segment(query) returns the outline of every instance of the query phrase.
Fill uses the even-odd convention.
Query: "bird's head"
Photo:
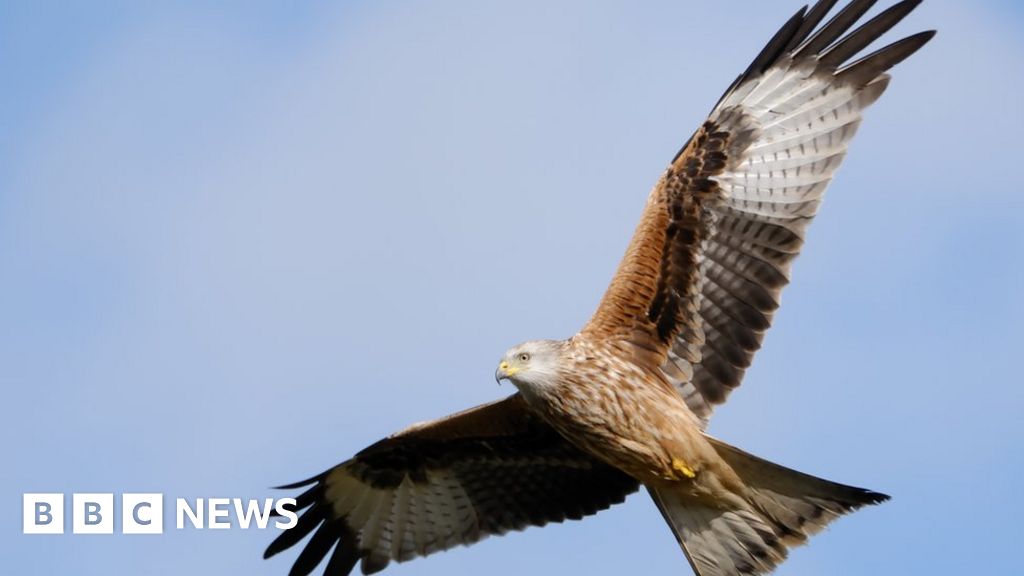
[[[499,364],[494,376],[500,385],[501,380],[508,379],[519,389],[552,386],[557,383],[560,360],[565,343],[561,341],[547,340],[536,340],[522,343],[507,350]]]

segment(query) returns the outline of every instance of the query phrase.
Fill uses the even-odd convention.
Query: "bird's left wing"
[[[445,418],[410,427],[359,452],[355,457],[313,478],[284,488],[310,487],[297,498],[296,509],[302,512],[296,525],[279,536],[265,551],[268,558],[313,533],[295,562],[291,574],[308,574],[330,553],[325,574],[336,576],[347,575],[360,560],[363,574],[374,573],[386,567],[391,560],[402,561],[478,541],[487,536],[590,515],[622,501],[639,487],[635,479],[579,451],[527,410],[518,393],[502,401],[480,406]]]
[[[820,0],[810,10],[802,9],[786,23],[724,95],[707,119],[671,163],[651,193],[632,242],[596,313],[582,332],[591,338],[627,343],[640,363],[659,370],[674,385],[694,412],[705,421],[742,378],[771,323],[783,287],[788,283],[791,264],[803,244],[805,230],[861,121],[861,112],[882,94],[889,82],[888,70],[923,46],[935,32],[916,33],[850,63],[851,59],[905,17],[921,0],[903,0],[851,31],[876,0],[853,0],[823,26],[818,26],[837,0]]]

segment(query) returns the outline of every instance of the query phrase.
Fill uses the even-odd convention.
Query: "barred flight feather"
[[[301,512],[297,525],[282,534],[266,549],[265,558],[297,544],[305,535],[313,534],[293,566],[292,575],[309,574],[334,546],[328,563],[331,571],[340,565],[343,575],[359,562],[365,575],[384,569],[391,561],[403,561],[479,541],[488,536],[569,519],[580,519],[620,502],[640,486],[636,480],[575,448],[526,409],[518,395],[436,421],[415,426],[369,447],[356,457],[292,488],[314,485],[298,496],[295,510]]]

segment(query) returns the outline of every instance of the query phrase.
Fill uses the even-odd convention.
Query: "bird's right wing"
[[[860,123],[862,111],[880,96],[890,81],[887,71],[923,46],[935,32],[913,34],[850,63],[856,55],[902,20],[921,0],[903,0],[851,31],[876,0],[853,0],[819,29],[819,25],[837,0],[820,0],[810,10],[802,9],[782,27],[722,97],[704,123],[673,160],[650,195],[633,240],[597,311],[583,332],[587,337],[629,343],[638,362],[660,370],[704,422],[741,380],[772,321],[783,288],[789,281],[791,264],[803,245],[805,232]]]
[[[752,131],[749,143],[715,180],[722,191],[722,202],[714,208],[714,230],[703,247],[700,317],[705,338],[690,378],[679,378],[679,366],[687,374],[686,354],[691,352],[691,344],[679,341],[662,370],[672,378],[692,409],[705,420],[741,381],[773,319],[783,289],[789,282],[792,262],[800,253],[808,227],[861,122],[862,111],[878,99],[889,84],[888,70],[918,50],[934,35],[934,31],[919,32],[885,46],[857,60],[850,61],[909,14],[922,0],[905,0],[886,9],[856,29],[852,29],[876,0],[853,0],[824,25],[817,27],[837,0],[821,0],[808,11],[798,13],[774,37],[746,71],[723,96],[710,117],[712,121],[743,117],[741,130]]]
[[[478,541],[486,536],[590,515],[622,501],[639,487],[635,479],[581,452],[527,410],[518,393],[502,401],[480,406],[448,417],[410,427],[359,452],[355,457],[313,478],[284,488],[311,486],[297,498],[298,524],[281,534],[266,550],[265,558],[291,547],[310,533],[314,533],[294,563],[291,574],[308,574],[330,553],[325,574],[337,576],[347,575],[360,560],[364,575],[383,570],[391,560],[402,561]]]

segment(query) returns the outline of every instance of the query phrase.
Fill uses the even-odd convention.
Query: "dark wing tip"
[[[867,490],[864,495],[866,504],[877,505],[891,500],[890,496],[886,494]]]
[[[276,538],[271,543],[264,552],[264,559],[267,559],[286,549],[290,548],[307,535],[323,521],[325,516],[323,507],[313,507],[299,517],[297,523],[292,527],[284,531]]]
[[[785,49],[793,40],[801,29],[805,19],[807,7],[805,6],[799,10],[778,30],[750,64],[742,76],[746,77],[763,72],[774,63],[785,53]]]
[[[330,509],[330,503],[324,500],[324,487],[322,482],[317,481],[315,485],[305,492],[296,497],[296,505],[287,509],[294,511],[306,510],[300,515],[296,524],[283,532],[274,539],[264,552],[263,558],[268,559],[283,551],[292,547],[312,533],[313,535],[303,547],[289,572],[289,576],[304,576],[310,574],[323,560],[333,548],[325,573],[331,576],[343,576],[349,574],[362,555],[358,547],[354,532],[344,518],[333,518]],[[305,481],[290,486],[307,486],[311,481]]]
[[[272,489],[279,490],[289,490],[304,487],[315,483],[321,480],[326,474],[326,472],[319,474],[301,481],[285,485],[273,486]]]
[[[359,559],[360,554],[356,545],[355,537],[350,528],[346,524],[341,539],[336,546],[327,565],[324,574],[327,576],[345,576],[351,573]]]
[[[834,6],[838,0],[819,0],[804,16],[802,24],[784,48],[784,52],[788,53],[792,51],[807,38],[810,34],[818,25],[824,17]]]
[[[721,96],[716,107],[737,87],[750,78],[761,74],[777,62],[779,58],[790,50],[792,45],[799,44],[813,28],[813,24],[808,28],[808,20],[820,19],[816,14],[820,7],[827,4],[834,4],[835,0],[820,0],[808,14],[806,5],[797,11],[772,37],[762,49],[742,74],[738,75]],[[686,144],[676,155],[676,159],[686,149]]]
[[[820,65],[826,68],[835,69],[866,47],[872,42],[887,32],[906,17],[910,12],[920,4],[921,0],[904,0],[885,10],[823,51],[820,55]]]
[[[791,55],[795,59],[820,57],[822,67],[836,69],[896,25],[921,4],[922,0],[903,0],[886,9],[855,30],[850,31],[863,15],[875,5],[878,0],[852,0],[824,25],[818,26],[838,0],[819,0],[809,11],[805,6],[787,21],[768,42],[750,65],[726,91],[726,95],[746,80],[764,72],[786,55]],[[909,37],[914,38],[927,35],[921,45],[934,35],[935,31],[928,31]],[[903,58],[914,52],[910,51]]]
[[[848,80],[858,84],[866,84],[916,52],[935,36],[936,30],[928,30],[907,37],[886,46],[842,68],[836,72],[837,79]]]
[[[301,551],[295,561],[288,576],[306,576],[311,573],[340,539],[351,540],[344,535],[351,532],[344,520],[336,520],[322,522],[319,527]]]
[[[804,41],[793,52],[794,58],[800,58],[816,54],[824,50],[843,34],[852,26],[875,4],[878,0],[853,0],[841,9],[836,15]]]
[[[838,500],[847,510],[851,511],[867,505],[877,505],[885,502],[891,499],[889,495],[864,488],[838,485],[839,487],[844,488],[846,493]]]

